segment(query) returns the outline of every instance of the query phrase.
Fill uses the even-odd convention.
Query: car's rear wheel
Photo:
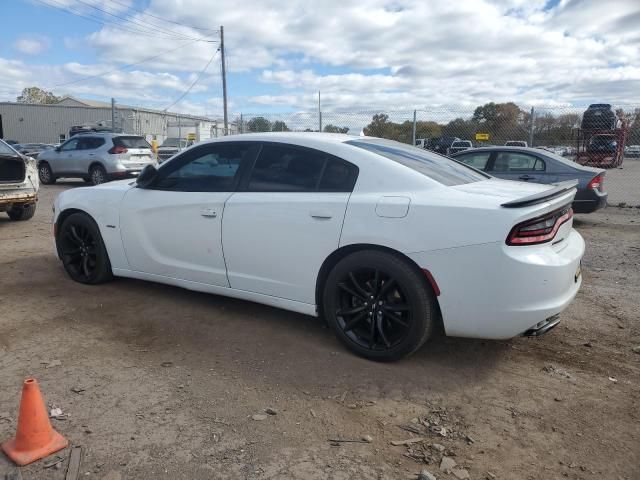
[[[11,220],[18,221],[23,221],[31,219],[34,215],[36,210],[36,204],[35,203],[29,204],[15,206],[8,210],[7,213]]]
[[[323,294],[323,310],[329,324],[341,341],[354,352],[367,358],[379,361],[393,361],[411,354],[420,348],[432,334],[436,320],[435,298],[425,279],[416,268],[400,257],[383,251],[368,250],[353,253],[342,259],[328,275]]]
[[[41,162],[38,167],[38,173],[40,182],[47,185],[56,183],[56,178],[53,173],[49,164],[45,162]]]
[[[81,213],[74,213],[64,220],[59,231],[56,239],[59,255],[62,260],[65,269],[72,279],[78,282],[88,284],[97,284],[105,282],[112,278],[112,272],[110,263],[104,243],[98,228],[94,221],[88,215]]]
[[[107,174],[105,168],[100,165],[95,165],[91,167],[89,173],[90,183],[95,186],[107,182]]]

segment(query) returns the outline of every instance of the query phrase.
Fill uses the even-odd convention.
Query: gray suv
[[[151,145],[141,136],[125,134],[107,133],[89,133],[75,135],[55,149],[43,151],[38,158],[38,171],[41,184],[53,184],[59,177],[74,178],[81,178],[90,183],[96,185],[111,180],[129,177],[137,174],[147,165],[156,163],[152,153]]]

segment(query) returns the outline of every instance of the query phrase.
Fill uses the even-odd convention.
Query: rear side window
[[[512,152],[502,152],[504,153],[499,153],[494,162],[493,171],[498,172],[514,172],[537,171],[545,171],[545,165],[542,160],[532,155]]]
[[[477,153],[465,154],[467,155],[456,156],[456,159],[464,163],[465,164],[480,170],[485,170],[488,161],[491,155],[491,152],[475,152]]]
[[[95,149],[105,144],[105,140],[103,138],[93,137],[81,137],[78,142],[76,149],[79,150],[88,150]]]
[[[142,149],[150,149],[151,145],[147,142],[145,138],[137,136],[121,136],[113,138],[113,142],[114,146],[118,146],[135,149],[137,148]]]
[[[297,146],[274,144],[265,144],[256,162],[248,182],[247,190],[259,192],[304,192],[319,191],[348,192],[352,191],[357,175],[358,169],[354,165],[321,151]]]
[[[433,180],[446,186],[452,186],[480,181],[490,177],[479,172],[455,160],[421,149],[394,141],[379,139],[369,139],[365,140],[351,140],[344,143],[375,153],[423,174]]]

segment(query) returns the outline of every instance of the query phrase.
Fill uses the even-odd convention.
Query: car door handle
[[[201,208],[200,214],[205,217],[210,217],[214,218],[217,217],[217,213],[214,209],[210,208],[203,208],[202,210]]]
[[[331,212],[324,210],[319,210],[317,211],[312,211],[311,210],[310,215],[312,218],[321,220],[322,219],[328,219],[332,218],[332,216]]]
[[[526,174],[519,177],[520,180],[530,180],[536,178],[534,177]]]

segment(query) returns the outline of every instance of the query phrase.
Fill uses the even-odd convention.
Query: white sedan
[[[79,282],[96,285],[117,276],[148,280],[262,303],[310,315],[323,315],[340,340],[356,353],[375,360],[395,360],[418,350],[437,328],[452,336],[504,339],[519,335],[541,335],[559,323],[557,316],[571,302],[581,285],[580,264],[584,249],[583,239],[572,227],[571,205],[575,192],[572,184],[544,185],[499,180],[442,156],[411,146],[376,138],[314,133],[269,133],[226,137],[197,144],[156,168],[148,165],[135,182],[125,180],[92,187],[70,189],[59,195],[54,204],[54,226],[57,253],[70,277]]]

